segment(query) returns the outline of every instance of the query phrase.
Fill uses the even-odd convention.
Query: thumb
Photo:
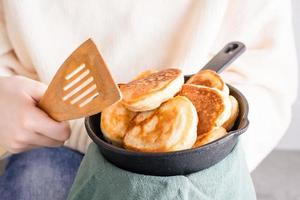
[[[44,94],[47,88],[47,85],[41,82],[36,81],[28,78],[27,77],[24,81],[24,84],[26,84],[26,90],[27,94],[31,96],[36,102],[40,101],[40,100]]]

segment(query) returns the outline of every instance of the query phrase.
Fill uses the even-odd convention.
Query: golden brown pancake
[[[238,102],[233,96],[229,96],[232,105],[231,114],[229,118],[222,126],[223,127],[228,131],[230,131],[232,128],[239,114],[239,106]]]
[[[124,105],[120,102],[118,102],[114,104],[103,110],[101,116],[101,129],[105,139],[115,145],[120,146],[123,144],[123,138],[126,133],[127,128],[130,122],[134,117],[136,113],[131,111],[124,107]]]
[[[230,116],[231,105],[229,99],[217,89],[211,88],[204,86],[192,85],[188,84],[184,84],[181,90],[177,95],[185,96],[191,100],[197,111],[198,117],[198,123],[197,132],[198,136],[199,136],[210,131],[215,127],[221,126]]]
[[[158,71],[151,70],[147,70],[145,71],[144,71],[138,74],[133,80],[136,80],[144,78],[148,76],[153,73],[157,72]],[[124,86],[127,84],[125,83],[118,83],[118,87],[121,88],[119,87]]]
[[[207,133],[205,133],[197,137],[197,139],[194,145],[193,144],[193,148],[199,147],[214,141],[222,137],[227,134],[226,129],[225,129],[222,127],[217,127],[219,128],[214,128],[210,131]]]
[[[130,125],[124,138],[124,144],[125,148],[137,151],[146,152],[164,152],[180,150],[191,148],[196,141],[197,133],[197,122],[198,122],[196,110],[192,103],[185,97],[177,96],[164,103],[158,108],[154,110],[137,114]]]
[[[158,71],[152,70],[148,70],[144,71],[138,74],[133,80],[136,80],[148,77],[150,75],[157,72]]]
[[[183,73],[178,69],[174,69],[170,68],[170,69],[161,70],[161,71],[149,74],[148,76],[144,76],[128,83],[120,85],[120,89],[123,95],[123,103],[128,109],[136,112],[139,111],[145,111],[152,110],[160,106],[164,102],[173,97],[180,89],[184,82]]]
[[[189,84],[201,85],[206,86],[211,88],[215,88],[221,91],[226,91],[226,93],[228,89],[226,85],[222,79],[215,71],[209,70],[203,70],[198,73],[192,76],[186,83]]]

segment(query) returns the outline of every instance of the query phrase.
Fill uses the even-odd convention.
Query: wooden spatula
[[[38,104],[38,106],[46,112],[49,116],[58,121],[62,121],[79,118],[95,114],[101,111],[105,108],[121,99],[121,95],[118,87],[115,83],[105,63],[96,46],[91,39],[89,39],[72,53],[62,65],[51,82],[45,94]]]

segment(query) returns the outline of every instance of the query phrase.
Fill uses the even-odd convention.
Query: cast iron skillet
[[[232,130],[228,134],[221,138],[203,146],[196,148],[174,152],[160,153],[151,153],[137,152],[114,146],[106,141],[104,138],[100,128],[100,123],[101,113],[85,118],[85,125],[88,133],[92,140],[97,144],[100,151],[107,160],[119,167],[123,169],[137,173],[148,175],[165,176],[180,175],[184,175],[196,172],[209,167],[224,159],[233,149],[237,142],[238,136],[247,130],[249,123],[247,116],[248,116],[248,104],[246,98],[235,88],[229,85],[230,93],[238,100],[240,111],[239,115]],[[208,68],[207,66],[215,67],[216,72],[223,68],[245,50],[244,44],[237,42],[233,42],[225,46],[204,68]],[[186,80],[191,76],[186,76]],[[229,46],[231,50],[227,50]]]

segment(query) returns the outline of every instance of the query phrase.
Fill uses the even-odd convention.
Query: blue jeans
[[[20,199],[25,200],[45,200],[49,199],[54,200],[66,199],[75,177],[83,155],[79,153],[64,147],[59,148],[42,148],[11,156],[8,161],[5,172],[0,178],[0,200],[16,200]]]

